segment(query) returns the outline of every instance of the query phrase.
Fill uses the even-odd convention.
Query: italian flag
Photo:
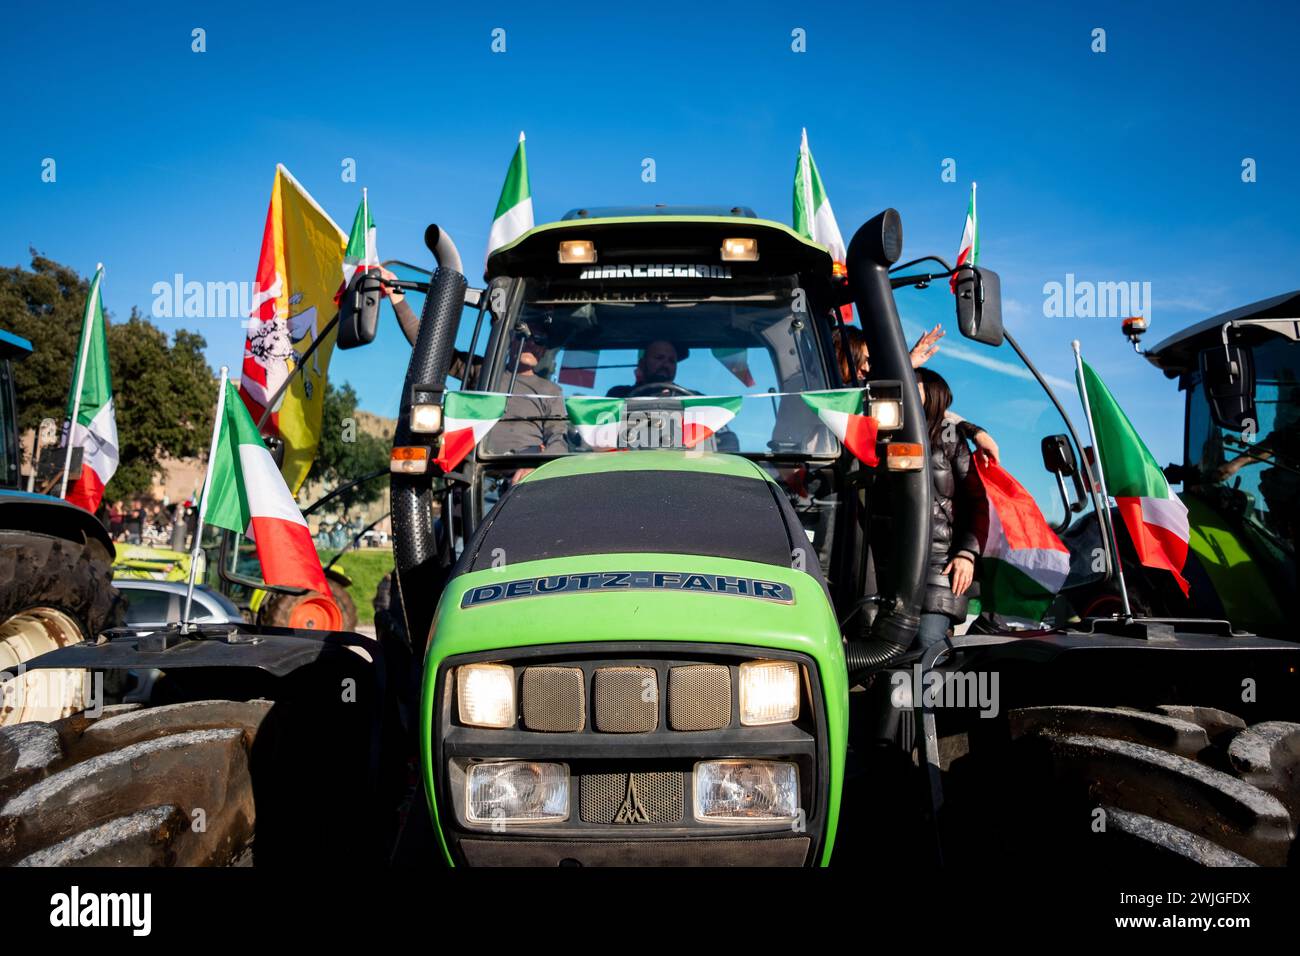
[[[363,197],[356,213],[345,251],[342,267],[343,280],[335,296],[335,303],[338,304],[352,279],[359,270],[376,271],[381,267],[377,252],[377,233],[375,224],[369,210],[367,190],[363,188]]]
[[[682,441],[686,448],[690,449],[711,437],[727,425],[740,410],[743,399],[737,395],[728,397],[711,397],[683,398],[681,402],[683,412]]]
[[[618,398],[584,397],[570,397],[565,400],[566,410],[569,419],[587,446],[595,450],[608,450],[617,448],[620,427],[626,402]]]
[[[860,388],[803,393],[802,398],[818,417],[857,458],[869,466],[875,466],[880,462],[876,446],[878,430],[876,419],[863,414],[863,392]]]
[[[1170,571],[1184,594],[1188,595],[1189,585],[1181,573],[1186,560],[1190,533],[1187,509],[1172,492],[1163,471],[1140,438],[1136,430],[1097,374],[1087,363],[1081,360],[1082,381],[1096,433],[1097,451],[1109,494],[1115,501],[1143,566]]]
[[[68,398],[66,444],[69,460],[73,448],[82,448],[82,468],[79,478],[66,488],[64,498],[92,513],[98,509],[107,483],[117,469],[119,453],[106,333],[106,322],[102,307],[101,288],[104,267],[100,264],[92,281],[84,310],[80,348],[73,376],[73,386]]]
[[[306,522],[234,385],[227,382],[218,407],[219,423],[210,460],[206,500],[201,506],[202,521],[253,538],[266,584],[305,588],[327,596],[331,594]]]
[[[973,267],[978,264],[979,250],[978,222],[976,207],[976,184],[972,182],[967,215],[957,258],[957,266],[969,265]],[[957,277],[955,273],[950,279],[950,289],[956,294]]]
[[[747,361],[748,350],[741,348],[732,349],[722,348],[715,348],[711,350],[714,357],[747,387],[754,387],[755,383]]]
[[[835,276],[846,275],[846,248],[823,183],[809,148],[806,127],[802,132],[800,149],[796,166],[793,200],[793,228],[798,234],[827,247],[832,257]],[[852,321],[852,305],[845,305],[841,311],[844,321]]]
[[[594,388],[600,353],[594,351],[565,349],[558,377],[558,381],[563,384],[568,384],[578,388]]]
[[[521,130],[517,148],[512,158],[497,206],[490,232],[487,247],[487,256],[497,249],[511,242],[534,226],[534,216],[527,170],[524,134]]]
[[[1000,615],[1040,622],[1068,576],[1070,564],[1069,551],[1046,521],[1030,493],[1006,470],[983,455],[975,455],[974,459],[976,471],[983,487],[987,508],[976,523],[981,547],[981,608]]]
[[[444,473],[452,470],[467,457],[477,444],[504,415],[508,396],[496,393],[452,392],[447,395],[444,410],[444,427],[439,454],[434,460]]]

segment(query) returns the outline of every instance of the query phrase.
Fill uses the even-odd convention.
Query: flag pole
[[[1107,535],[1110,540],[1110,549],[1113,559],[1123,607],[1123,615],[1126,620],[1131,620],[1133,616],[1122,567],[1117,538],[1109,504],[1109,494],[1106,486],[1104,470],[1085,381],[1079,340],[1072,340],[1072,346],[1076,362],[1076,375],[1090,438],[1092,443],[1096,468],[1095,482],[1100,489],[1101,499],[1098,503],[1102,508]]]
[[[59,498],[65,498],[73,448],[73,430],[78,417],[82,389],[84,385],[85,372],[89,343],[89,325],[95,312],[94,305],[100,295],[100,288],[102,281],[103,264],[98,262],[95,278],[92,282],[92,289],[86,305],[86,313],[83,320],[77,378],[74,386],[73,403],[65,440],[66,444],[65,462],[62,475]]]
[[[191,628],[189,622],[193,594],[201,549],[204,520],[210,492],[213,464],[223,423],[228,374],[228,366],[221,366],[218,400],[202,491],[199,501],[198,512],[191,553],[191,559],[185,603],[181,621],[181,633],[188,633]]]

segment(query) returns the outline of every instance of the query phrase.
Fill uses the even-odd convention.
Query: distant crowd
[[[141,544],[162,547],[170,547],[175,527],[173,516],[165,504],[149,499],[135,498],[128,504],[123,500],[102,503],[97,516],[105,526],[114,541],[131,544]],[[192,526],[194,522],[192,515],[194,509],[185,507],[187,525]],[[192,528],[187,526],[187,537]]]

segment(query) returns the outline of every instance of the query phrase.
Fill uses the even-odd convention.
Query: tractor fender
[[[115,546],[103,524],[93,515],[80,507],[55,497],[13,490],[0,490],[0,529],[38,533],[76,542],[84,545],[93,540],[102,545],[110,562],[116,555]]]

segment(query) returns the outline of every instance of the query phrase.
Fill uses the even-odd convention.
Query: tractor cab
[[[1142,354],[1176,383],[1185,396],[1185,432],[1183,460],[1166,468],[1171,481],[1181,482],[1192,528],[1193,600],[1197,613],[1226,618],[1247,629],[1280,637],[1293,636],[1276,595],[1290,593],[1297,585],[1296,547],[1300,537],[1300,323],[1300,292],[1290,292],[1217,315],[1176,333]],[[1138,349],[1141,332],[1126,324],[1125,331]]]

